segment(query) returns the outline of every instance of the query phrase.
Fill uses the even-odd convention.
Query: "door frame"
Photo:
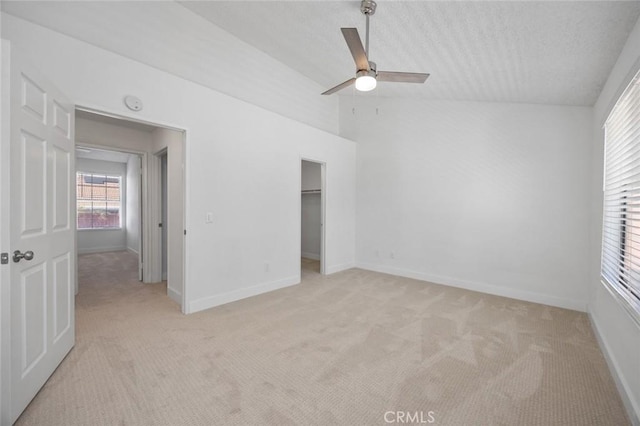
[[[326,161],[304,156],[301,156],[298,163],[299,169],[299,184],[298,191],[301,195],[302,187],[302,161],[305,161],[318,164],[320,165],[321,173],[320,179],[321,191],[321,221],[320,254],[320,275],[326,275]],[[298,217],[300,220],[298,228],[299,235],[298,242],[301,242],[302,237],[302,233],[301,229],[302,225],[301,221],[302,209],[302,198],[300,197],[298,207],[299,212]],[[299,254],[298,258],[301,258],[301,245],[298,243],[298,250]]]
[[[10,100],[8,95],[5,91],[4,83],[10,80],[10,72],[11,46],[8,40],[2,39],[0,46],[2,80],[0,82],[0,117],[1,121],[0,148],[0,251],[10,253],[10,179],[9,175],[10,159]],[[9,425],[11,421],[11,328],[11,285],[11,263],[0,266],[0,425]]]
[[[76,138],[76,147],[80,146],[98,150],[125,153],[127,154],[138,155],[141,160],[141,194],[140,221],[139,250],[142,250],[142,255],[139,254],[139,257],[142,261],[142,265],[152,265],[147,262],[146,255],[148,244],[152,244],[152,241],[146,241],[146,236],[147,232],[143,228],[146,218],[146,214],[148,207],[147,183],[148,177],[148,153],[141,151],[126,149],[93,143],[85,139]],[[76,295],[78,292],[77,273],[75,287]],[[77,231],[76,233],[76,247],[77,249]],[[76,169],[73,173],[77,172],[77,164]],[[79,254],[76,250],[78,256]]]
[[[158,242],[153,247],[154,252],[150,254],[157,265],[156,271],[157,275],[153,278],[160,282],[162,278],[162,233],[166,228],[167,234],[167,295],[182,306],[182,312],[186,314],[190,313],[185,292],[186,272],[188,259],[186,255],[186,229],[187,217],[186,202],[187,198],[186,161],[186,130],[164,127],[167,129],[180,132],[180,143],[175,143],[165,146],[152,146],[149,157],[149,184],[150,214],[150,230]],[[167,220],[161,230],[156,224],[162,222],[162,207],[161,160],[163,155],[167,155],[167,191],[168,195],[167,204]],[[182,181],[181,191],[182,197],[178,201],[171,193],[171,169],[176,166],[171,159],[181,157],[180,177]],[[171,279],[177,276],[181,281],[182,293],[180,296],[171,284]],[[181,211],[181,220],[176,225],[176,220],[171,218],[171,213],[177,206]],[[182,241],[182,250],[175,253],[176,242],[179,237]],[[180,258],[181,270],[179,274],[175,272],[176,262]],[[175,151],[177,146],[181,152]]]
[[[187,170],[189,166],[188,145],[187,141],[190,134],[188,128],[159,120],[150,121],[131,115],[124,114],[120,111],[116,112],[100,106],[76,103],[75,109],[120,120],[138,123],[177,131],[183,134],[181,146],[183,161],[182,175],[183,179],[183,198],[181,204],[183,215],[183,228],[185,232],[183,238],[182,263],[183,267],[182,280],[181,313],[186,314],[190,313],[188,308],[187,297],[188,260],[186,238],[186,231],[188,223],[188,204],[189,194],[188,175]],[[143,167],[146,167],[146,176],[142,176],[146,183],[146,188],[143,187],[143,192],[146,192],[148,210],[141,215],[143,222],[143,235],[146,230],[147,237],[143,237],[143,241],[148,240],[147,248],[143,247],[143,254],[145,261],[149,261],[148,265],[156,271],[159,266],[161,253],[159,249],[161,244],[160,235],[157,231],[157,215],[153,211],[160,208],[158,193],[159,184],[154,177],[159,173],[160,162],[151,146],[149,151],[144,153],[147,161],[143,161]],[[118,150],[118,148],[105,148],[112,150]],[[160,271],[157,276],[162,276]],[[143,208],[145,203],[143,197]]]
[[[159,213],[157,219],[162,225],[160,232],[160,246],[159,255],[160,253],[159,270],[162,281],[168,280],[168,264],[169,260],[168,255],[168,212],[169,208],[168,191],[168,146],[152,154],[158,161],[157,176],[151,177],[157,180],[158,188]]]

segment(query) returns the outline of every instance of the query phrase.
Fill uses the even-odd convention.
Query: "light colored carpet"
[[[628,425],[620,399],[585,314],[355,269],[325,277],[305,268],[302,284],[187,316],[166,296],[164,284],[143,284],[136,282],[135,258],[124,252],[80,256],[80,290],[77,300],[77,345],[16,423],[24,425],[385,425],[385,412],[389,421],[400,412],[437,425]]]
[[[320,271],[320,261],[318,260],[311,259],[305,258],[301,258],[301,269],[303,273],[303,279],[307,278],[304,274],[308,272],[309,273],[313,274],[314,273],[319,273]]]

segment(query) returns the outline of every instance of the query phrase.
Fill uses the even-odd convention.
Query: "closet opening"
[[[301,268],[302,274],[312,273],[325,275],[325,201],[326,197],[325,184],[325,163],[303,159],[301,163]]]

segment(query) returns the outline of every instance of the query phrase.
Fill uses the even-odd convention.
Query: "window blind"
[[[627,302],[627,307],[640,317],[640,71],[624,92],[613,109],[605,124],[605,151],[603,229],[601,272],[605,283]]]

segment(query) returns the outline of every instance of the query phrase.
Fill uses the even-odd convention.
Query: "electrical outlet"
[[[390,257],[391,259],[395,259],[395,254],[392,250],[390,253]]]
[[[264,272],[270,272],[270,264],[269,262],[265,262],[264,265]]]
[[[379,249],[375,249],[374,253],[376,258],[379,258],[380,256]]]
[[[213,221],[213,212],[206,212],[205,219],[205,223],[212,223]]]

